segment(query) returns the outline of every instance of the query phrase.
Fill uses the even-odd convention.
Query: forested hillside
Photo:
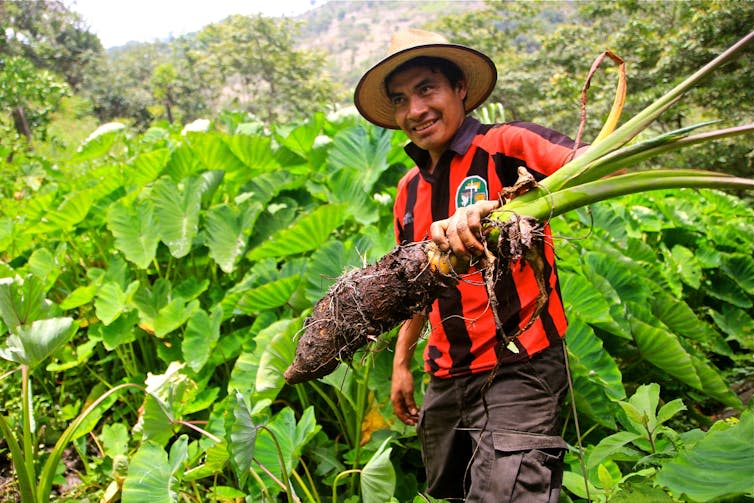
[[[342,273],[375,261],[394,247],[392,206],[398,181],[413,164],[403,150],[405,134],[371,126],[350,110],[354,81],[381,53],[392,31],[408,25],[431,29],[490,54],[500,77],[489,103],[474,113],[484,121],[530,120],[576,135],[606,151],[588,164],[616,193],[637,180],[652,190],[680,171],[690,185],[733,178],[687,171],[694,167],[743,177],[729,186],[746,187],[754,176],[754,42],[689,85],[689,78],[754,28],[754,2],[711,0],[682,2],[329,2],[295,19],[233,16],[184,37],[105,50],[77,13],[58,0],[0,1],[0,294],[0,503],[96,501],[134,503],[196,502],[426,502],[425,479],[416,431],[397,420],[389,400],[394,329],[383,334],[328,376],[292,387],[283,378],[312,307]],[[572,379],[562,435],[569,445],[562,501],[635,502],[749,501],[754,493],[754,256],[754,211],[750,192],[681,188],[626,195],[568,211],[551,220],[569,329],[566,338]],[[615,99],[618,67],[606,59],[593,76],[582,115],[582,87],[595,59],[606,47],[625,60],[629,88],[617,130],[595,142]],[[418,399],[428,384],[418,349],[413,367]],[[539,201],[564,201],[560,186]]]

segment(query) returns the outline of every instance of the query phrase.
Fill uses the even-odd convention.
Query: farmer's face
[[[387,91],[392,103],[396,122],[414,143],[429,152],[434,166],[439,158],[449,145],[454,135],[464,120],[465,114],[463,101],[467,92],[466,82],[462,79],[454,88],[441,72],[422,67],[413,67],[393,75],[387,84]]]

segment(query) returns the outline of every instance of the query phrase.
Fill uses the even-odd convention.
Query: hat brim
[[[480,52],[468,47],[454,44],[431,44],[409,48],[392,54],[375,65],[365,73],[357,85],[354,96],[355,106],[366,119],[376,125],[390,129],[400,129],[394,117],[393,106],[388,97],[384,84],[386,77],[400,65],[416,57],[428,56],[446,59],[457,65],[463,73],[468,87],[465,103],[465,113],[470,112],[483,103],[494,89],[497,79],[496,67],[490,58]]]

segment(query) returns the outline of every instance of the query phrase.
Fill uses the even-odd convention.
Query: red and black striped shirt
[[[574,142],[562,134],[531,123],[513,122],[496,125],[483,125],[468,116],[431,174],[427,170],[430,160],[428,153],[411,142],[405,150],[417,164],[399,182],[394,208],[396,237],[399,244],[427,239],[431,222],[449,217],[459,207],[468,205],[479,199],[497,199],[502,188],[514,184],[518,177],[518,166],[524,166],[538,181],[550,175],[566,162],[573,149]],[[431,330],[424,355],[425,369],[437,377],[448,377],[491,370],[497,361],[496,349],[504,337],[498,333],[481,273],[472,269],[457,286],[444,289],[432,306],[429,316]],[[547,347],[565,334],[567,323],[561,299],[551,235],[548,227],[543,246],[548,301],[536,322],[504,350],[502,361],[507,362],[523,360]],[[533,313],[539,291],[530,267],[512,264],[501,273],[494,287],[498,302],[503,333],[510,335],[527,323]]]

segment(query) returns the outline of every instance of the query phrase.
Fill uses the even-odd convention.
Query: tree
[[[203,63],[207,69],[206,75],[211,75],[219,80],[224,96],[218,107],[234,104],[241,107],[268,123],[278,122],[310,116],[313,110],[320,109],[332,100],[333,88],[327,77],[323,74],[324,56],[318,53],[294,49],[294,36],[299,26],[287,18],[277,20],[260,16],[251,17],[234,15],[219,23],[209,25],[197,35],[197,50],[204,55]]]
[[[21,56],[32,62],[35,67],[46,69],[61,75],[73,89],[79,89],[85,81],[87,74],[103,50],[100,40],[95,34],[91,33],[79,14],[72,11],[60,0],[18,1],[0,0],[0,16],[3,20],[4,31],[0,36],[0,55]]]
[[[46,132],[46,127],[49,122],[49,114],[56,109],[61,98],[69,93],[68,86],[52,75],[48,70],[37,70],[31,62],[21,57],[11,57],[0,63],[0,110],[6,111],[9,115],[16,133],[21,137],[25,138],[30,147],[34,134],[44,139]]]

